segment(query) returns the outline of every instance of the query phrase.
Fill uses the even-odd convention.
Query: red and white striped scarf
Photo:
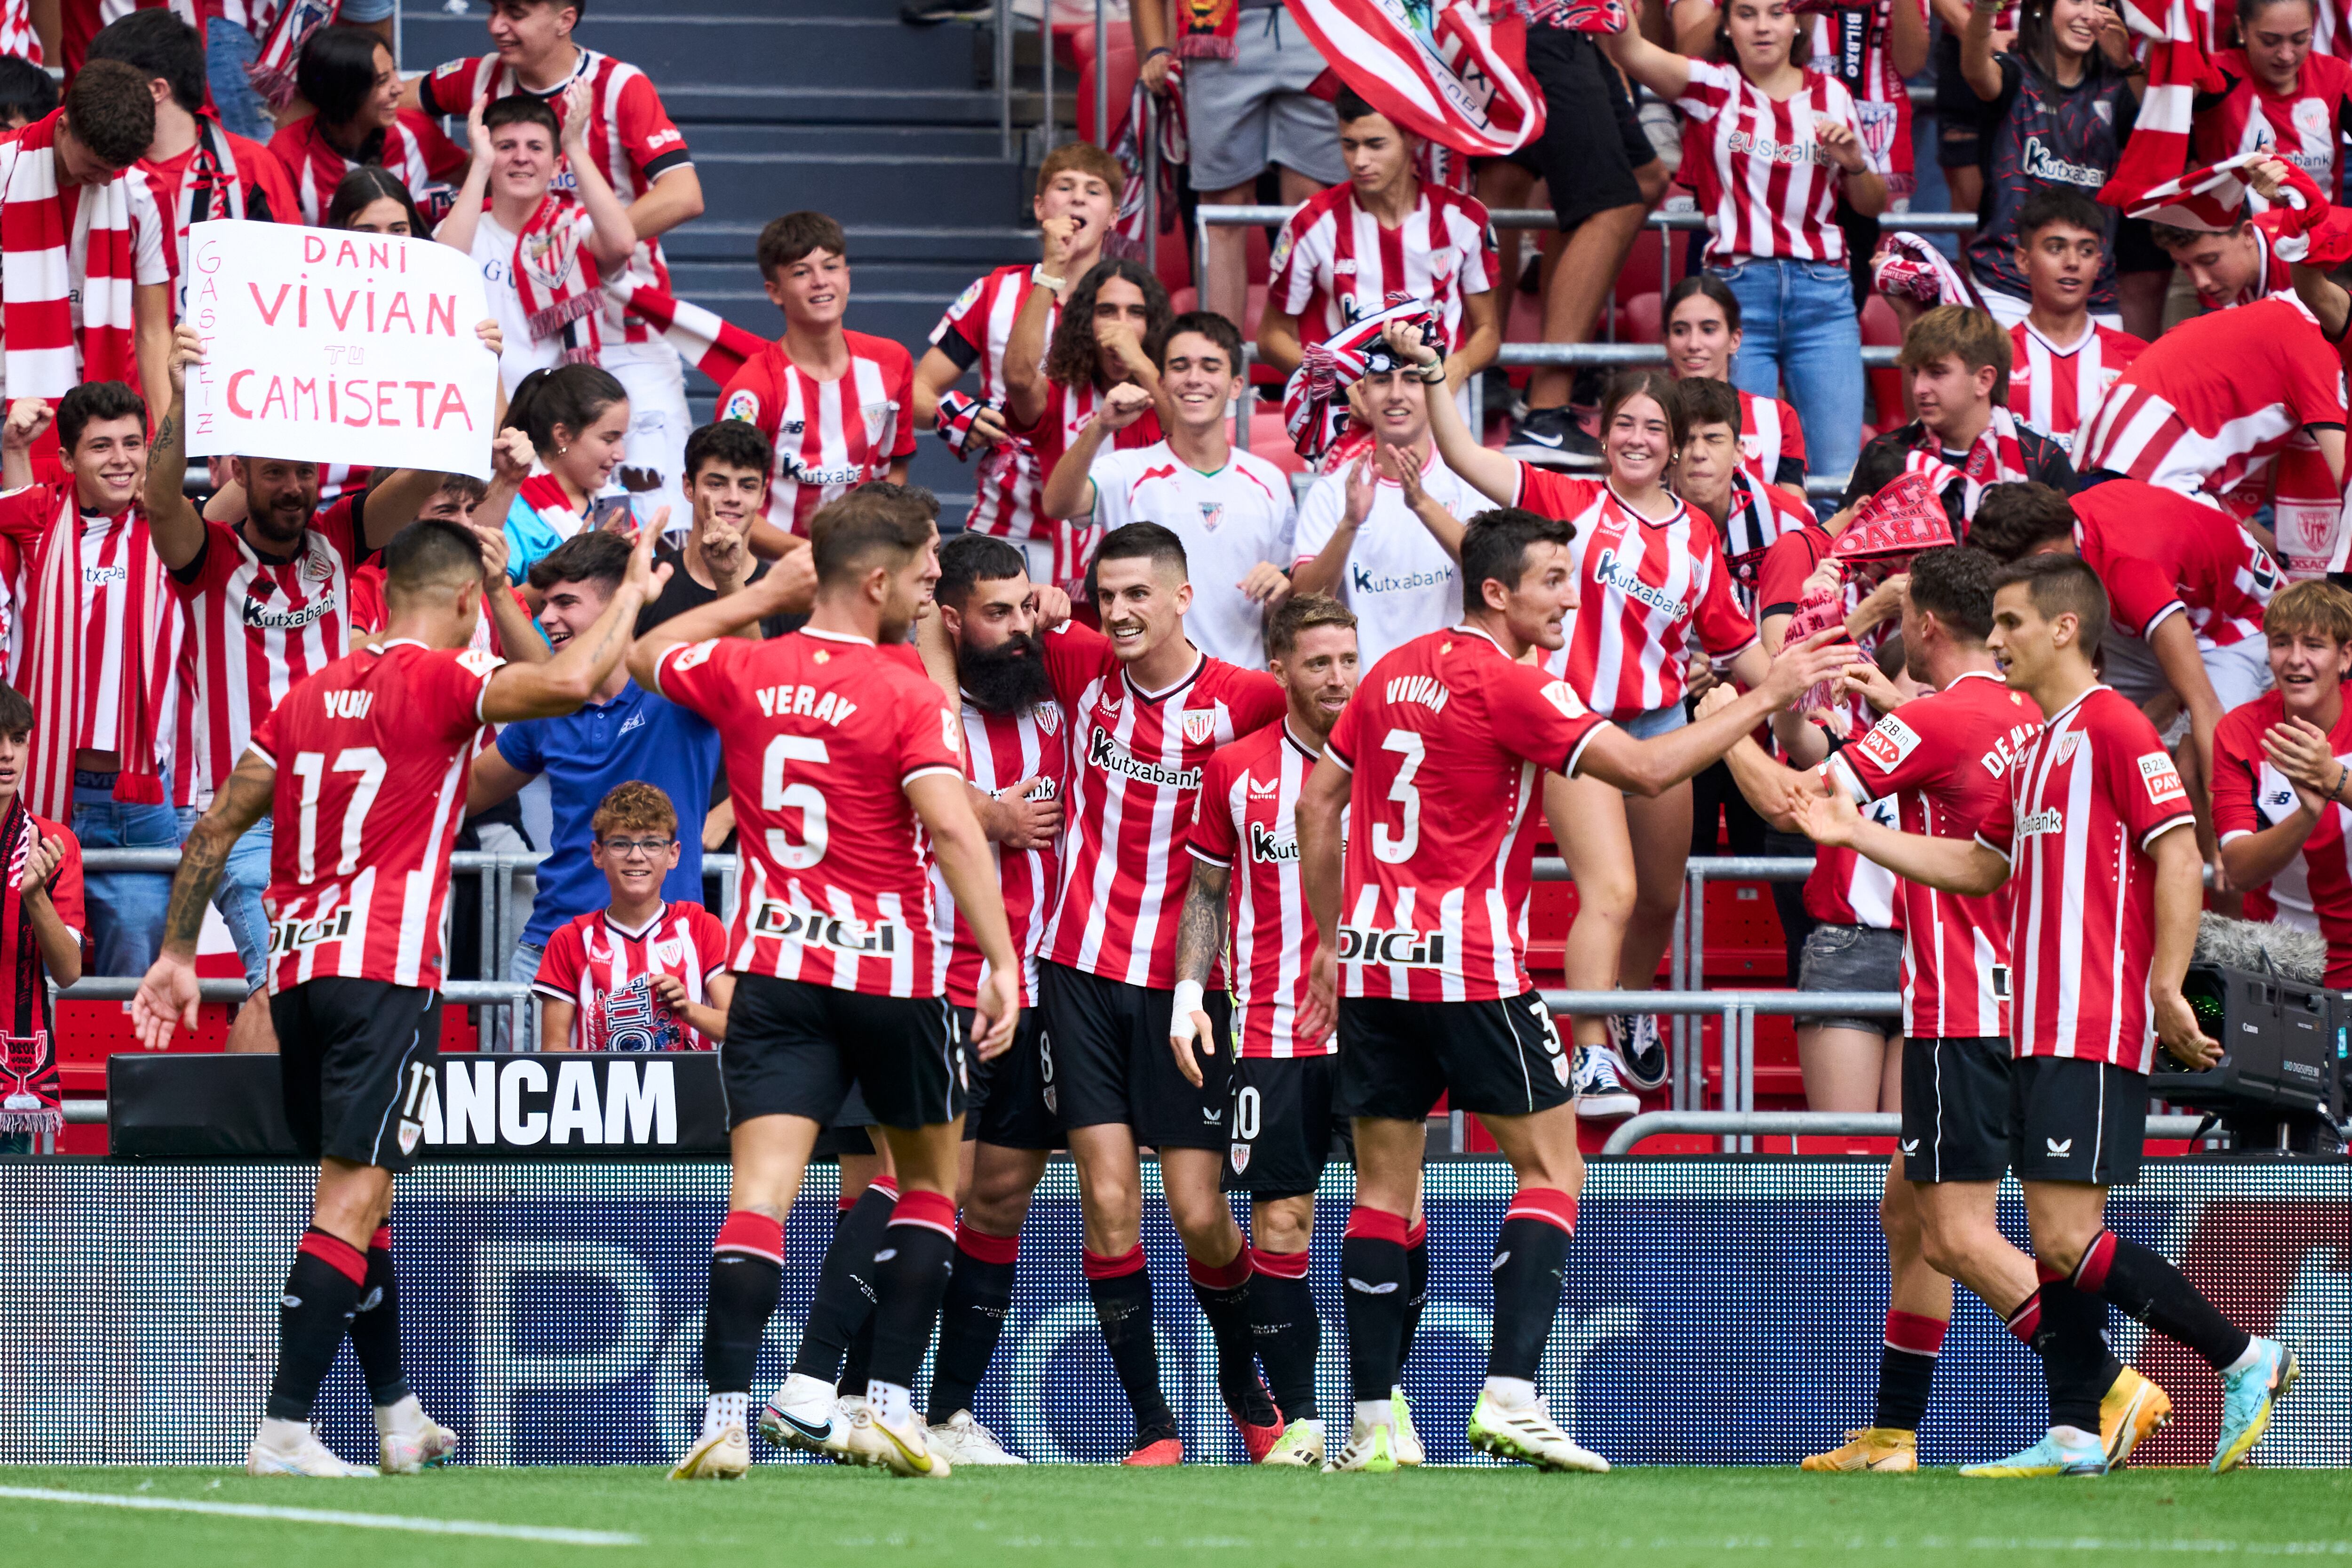
[[[1102,249],[1106,258],[1150,261],[1154,237],[1144,234],[1149,209],[1145,176],[1147,162],[1141,128],[1149,121],[1158,147],[1155,177],[1160,188],[1157,214],[1160,231],[1171,231],[1179,218],[1177,171],[1189,164],[1189,139],[1181,93],[1172,92],[1156,101],[1139,79],[1132,91],[1128,110],[1111,142],[1112,154],[1125,171],[1118,208]]]
[[[15,56],[37,66],[45,64],[42,47],[31,23],[28,0],[0,0],[0,55]]]
[[[1964,483],[1962,518],[1973,518],[1985,488],[1996,484],[2026,481],[2031,477],[2026,468],[2016,422],[2008,407],[1995,404],[1988,423],[1970,448],[1960,467],[1955,468],[1944,460],[1937,437],[1931,432],[1922,434],[1926,445],[1906,455],[1906,472],[1923,475],[1939,497],[1955,482]]]
[[[296,97],[295,69],[304,46],[318,28],[333,21],[340,10],[340,0],[288,0],[279,8],[261,43],[257,59],[246,68],[249,81],[273,109],[284,109]]]
[[[1473,156],[1505,156],[1540,138],[1546,123],[1546,102],[1525,66],[1525,25],[1516,17],[1490,27],[1472,0],[1448,0],[1433,7],[1424,32],[1397,0],[1286,0],[1293,18],[1347,86],[1403,130]],[[1537,0],[1543,25],[1594,33],[1622,30],[1624,10],[1613,0],[1594,4]]]
[[[635,281],[625,272],[604,282],[603,293],[650,326],[693,364],[722,386],[768,347],[766,340],[736,326],[705,308],[674,297],[648,284]]]
[[[83,657],[84,523],[70,479],[57,487],[58,510],[37,547],[27,579],[29,596],[28,638],[20,684],[37,715],[25,788],[30,809],[55,821],[70,822],[78,721],[84,706],[84,683],[98,679]],[[182,613],[152,541],[143,507],[134,504],[114,526],[130,530],[124,559],[126,580],[116,748],[121,762],[112,796],[124,803],[159,805],[165,801],[159,756],[163,715],[181,642]]]
[[[582,205],[568,196],[551,189],[520,229],[511,266],[520,304],[534,341],[562,335],[562,363],[599,363],[602,345],[599,270],[595,258],[582,243]]]
[[[138,386],[132,310],[135,278],[130,232],[129,172],[104,184],[79,188],[75,219],[69,226],[58,182],[54,151],[60,110],[0,144],[0,342],[5,342],[5,387],[7,397],[58,398],[80,383],[114,380]],[[79,286],[84,321],[77,342],[70,302]]]
[[[5,959],[5,973],[0,975],[7,1014],[0,1019],[0,1034],[5,1034],[5,1073],[0,1077],[0,1135],[26,1132],[54,1138],[64,1127],[61,1090],[44,964],[19,887],[25,866],[41,834],[18,792],[0,815],[0,867],[5,867],[5,883],[0,883],[0,958]]]
[[[2147,42],[2147,76],[2131,134],[2122,150],[2115,171],[2099,194],[2101,203],[2128,211],[2152,189],[2179,177],[2188,164],[2195,99],[2200,92],[2221,92],[2227,82],[2210,58],[2215,27],[2211,0],[2121,0],[2122,14],[2131,32]]]
[[[1981,303],[1972,287],[1943,252],[1923,236],[1908,231],[1895,231],[1882,235],[1878,252],[1873,258],[1873,288],[1875,292],[1908,298],[1926,307],[1950,304],[1981,309]]]

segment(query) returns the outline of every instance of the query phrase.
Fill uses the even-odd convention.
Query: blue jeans
[[[143,975],[158,952],[172,879],[171,871],[142,872],[88,870],[85,874],[85,900],[94,975],[135,977]],[[109,848],[176,848],[180,842],[177,816],[169,805],[131,805],[112,799],[114,775],[76,772],[71,826],[84,851]]]
[[[226,131],[266,143],[274,133],[273,122],[264,100],[250,82],[247,68],[257,59],[257,43],[242,26],[214,16],[205,28],[207,81],[220,119]]]
[[[1780,396],[1783,384],[1804,428],[1808,473],[1845,480],[1858,458],[1864,399],[1859,326],[1853,301],[1851,275],[1844,264],[1765,258],[1716,268],[1741,307],[1743,341],[1732,370],[1735,385],[1758,396]]]
[[[263,816],[232,847],[213,900],[232,936],[249,989],[259,990],[265,983],[272,925],[263,899],[270,879],[270,864],[274,837],[272,818]],[[192,807],[180,810],[177,824],[180,842],[184,844],[199,814]]]

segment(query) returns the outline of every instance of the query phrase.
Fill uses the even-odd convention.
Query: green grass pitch
[[[1969,1481],[1945,1471],[1907,1477],[1805,1476],[1791,1470],[1626,1469],[1607,1477],[1554,1476],[1497,1467],[1349,1477],[1205,1467],[1141,1473],[1097,1467],[971,1471],[936,1484],[849,1469],[762,1466],[740,1483],[667,1484],[658,1471],[632,1468],[452,1469],[418,1478],[340,1482],[263,1480],[211,1469],[0,1468],[0,1560],[75,1568],[291,1564],[298,1568],[494,1568],[922,1563],[969,1568],[1204,1563],[1458,1568],[1494,1563],[1763,1563],[2011,1564],[2301,1557],[2352,1561],[2352,1472],[2137,1470],[2091,1481]],[[128,1508],[26,1498],[28,1489],[173,1502],[377,1516],[399,1526]],[[612,1533],[631,1544],[449,1531],[478,1525]]]

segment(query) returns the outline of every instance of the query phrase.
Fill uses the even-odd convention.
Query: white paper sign
[[[205,335],[207,362],[188,373],[186,450],[194,455],[231,454],[489,476],[498,363],[474,332],[488,313],[478,269],[467,254],[431,240],[223,219],[190,226],[186,268],[186,320]]]

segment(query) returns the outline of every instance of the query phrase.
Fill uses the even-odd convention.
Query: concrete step
[[[885,293],[950,300],[971,282],[992,268],[974,262],[911,263],[866,260],[853,240],[855,298]],[[747,248],[742,258],[726,261],[680,261],[672,258],[671,269],[674,290],[680,296],[719,309],[720,300],[741,300],[772,311]]]
[[[971,267],[973,275],[997,265],[1036,258],[1038,241],[1034,230],[1010,225],[960,227],[861,224],[845,226],[853,259],[861,264],[875,262],[940,263]],[[663,237],[666,253],[672,262],[744,262],[750,259],[766,216],[754,221],[730,213],[722,192],[703,217]]]
[[[779,158],[833,157],[842,155],[891,155],[915,159],[947,158],[999,159],[1003,154],[998,130],[992,121],[983,126],[904,124],[862,125],[849,131],[834,124],[767,124],[733,122],[697,124],[690,136],[695,153],[763,154]]]
[[[696,163],[708,201],[714,191],[730,215],[772,215],[811,207],[826,211],[845,226],[888,225],[917,217],[939,226],[976,228],[1015,222],[1024,215],[1024,174],[1017,164],[996,158],[914,158],[887,153],[776,158],[767,153],[705,153],[697,148]]]
[[[723,15],[705,11],[698,8],[670,12],[593,13],[578,35],[580,43],[638,66],[650,75],[668,102],[672,82],[779,89],[883,82],[900,89],[970,89],[983,84],[992,57],[985,34],[971,26],[908,28],[893,16],[838,16]],[[428,69],[444,60],[487,52],[491,47],[478,17],[425,13],[404,20],[402,44],[410,69]]]

